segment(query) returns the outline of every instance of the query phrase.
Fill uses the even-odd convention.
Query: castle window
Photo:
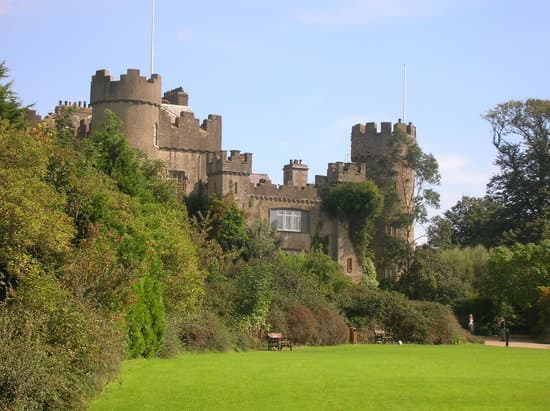
[[[309,232],[309,214],[307,211],[290,209],[270,209],[270,222],[272,227],[278,231],[284,231],[305,233]]]
[[[153,142],[154,146],[158,148],[158,124],[156,121],[153,126]]]
[[[186,186],[186,181],[187,179],[184,171],[176,170],[167,170],[167,175],[166,179],[175,183],[178,189],[178,193],[181,189],[181,191],[185,192]]]
[[[353,271],[353,262],[352,258],[348,258],[347,261],[347,272],[350,273]]]

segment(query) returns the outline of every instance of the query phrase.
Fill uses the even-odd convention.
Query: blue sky
[[[210,113],[223,115],[223,147],[254,153],[254,172],[268,172],[274,182],[282,182],[282,166],[291,159],[301,159],[310,166],[310,182],[316,174],[325,174],[327,162],[349,160],[351,125],[360,122],[396,121],[402,114],[402,65],[407,64],[407,119],[416,125],[420,146],[437,157],[443,179],[439,188],[444,211],[465,195],[482,196],[490,176],[496,172],[489,124],[480,115],[497,104],[511,99],[548,98],[550,89],[550,23],[550,1],[445,0],[300,0],[268,2],[246,0],[201,2],[156,0],[155,72],[161,74],[164,91],[181,85],[190,95],[190,105],[201,120]],[[128,68],[138,68],[149,76],[150,56],[151,0],[0,0],[0,59],[6,60],[16,91],[27,105],[33,102],[42,115],[52,111],[58,100],[88,100],[91,75],[104,67],[117,77]]]

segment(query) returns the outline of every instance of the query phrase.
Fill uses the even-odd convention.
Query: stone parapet
[[[366,163],[351,163],[337,162],[335,163],[329,163],[327,169],[327,184],[333,184],[345,182],[350,182],[359,183],[365,181],[367,177],[366,168]]]
[[[222,174],[243,175],[250,175],[252,172],[252,153],[247,153],[241,154],[239,150],[231,150],[229,157],[226,149],[212,154],[211,153],[208,163],[208,175],[213,176]]]
[[[113,102],[132,102],[136,103],[156,105],[160,106],[161,102],[161,79],[159,75],[153,74],[150,79],[140,75],[139,69],[128,69],[126,74],[121,75],[118,81],[114,81],[108,70],[98,70],[92,78],[91,89],[91,96],[90,101],[92,106],[98,103]]]
[[[266,184],[251,185],[248,193],[251,198],[294,203],[301,203],[316,204],[321,202],[318,188],[313,185],[302,186],[280,185],[265,183]]]

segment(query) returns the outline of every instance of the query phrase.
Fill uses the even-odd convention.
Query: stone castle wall
[[[351,163],[337,162],[328,164],[327,176],[316,176],[316,185],[307,184],[308,167],[299,160],[291,160],[284,168],[284,185],[273,185],[267,177],[261,179],[252,174],[252,154],[233,150],[229,152],[221,150],[222,136],[222,120],[220,115],[210,115],[201,123],[194,115],[189,105],[189,96],[181,87],[167,92],[161,98],[161,77],[155,74],[149,79],[140,75],[139,70],[130,69],[115,81],[107,70],[100,70],[92,77],[91,92],[92,118],[90,128],[96,130],[105,117],[105,108],[112,111],[123,121],[123,131],[127,135],[131,146],[142,150],[150,159],[161,160],[166,164],[169,176],[182,183],[186,194],[199,193],[205,187],[208,194],[221,198],[230,195],[243,211],[248,221],[269,221],[272,209],[302,210],[308,214],[308,227],[300,232],[279,231],[283,249],[290,251],[310,250],[314,233],[327,241],[329,255],[339,263],[345,273],[356,280],[362,279],[360,260],[349,238],[347,224],[328,218],[321,209],[321,192],[324,186],[347,182],[364,182],[367,178],[378,179],[369,170],[374,169],[374,157],[383,154],[388,149],[387,142],[393,131],[399,128],[416,139],[416,131],[413,125],[382,123],[379,131],[375,123],[353,125],[351,137]]]

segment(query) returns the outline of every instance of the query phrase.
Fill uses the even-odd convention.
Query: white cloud
[[[475,186],[485,186],[489,181],[491,175],[488,171],[472,170],[472,166],[470,160],[462,156],[454,154],[450,154],[446,155],[441,155],[437,156],[440,172],[442,176],[442,185],[449,184],[463,184]]]
[[[363,24],[395,18],[432,16],[446,13],[457,5],[463,5],[471,2],[468,0],[461,1],[457,0],[347,0],[336,3],[339,5],[329,8],[304,10],[297,13],[297,19],[310,23],[321,25],[338,25]]]

